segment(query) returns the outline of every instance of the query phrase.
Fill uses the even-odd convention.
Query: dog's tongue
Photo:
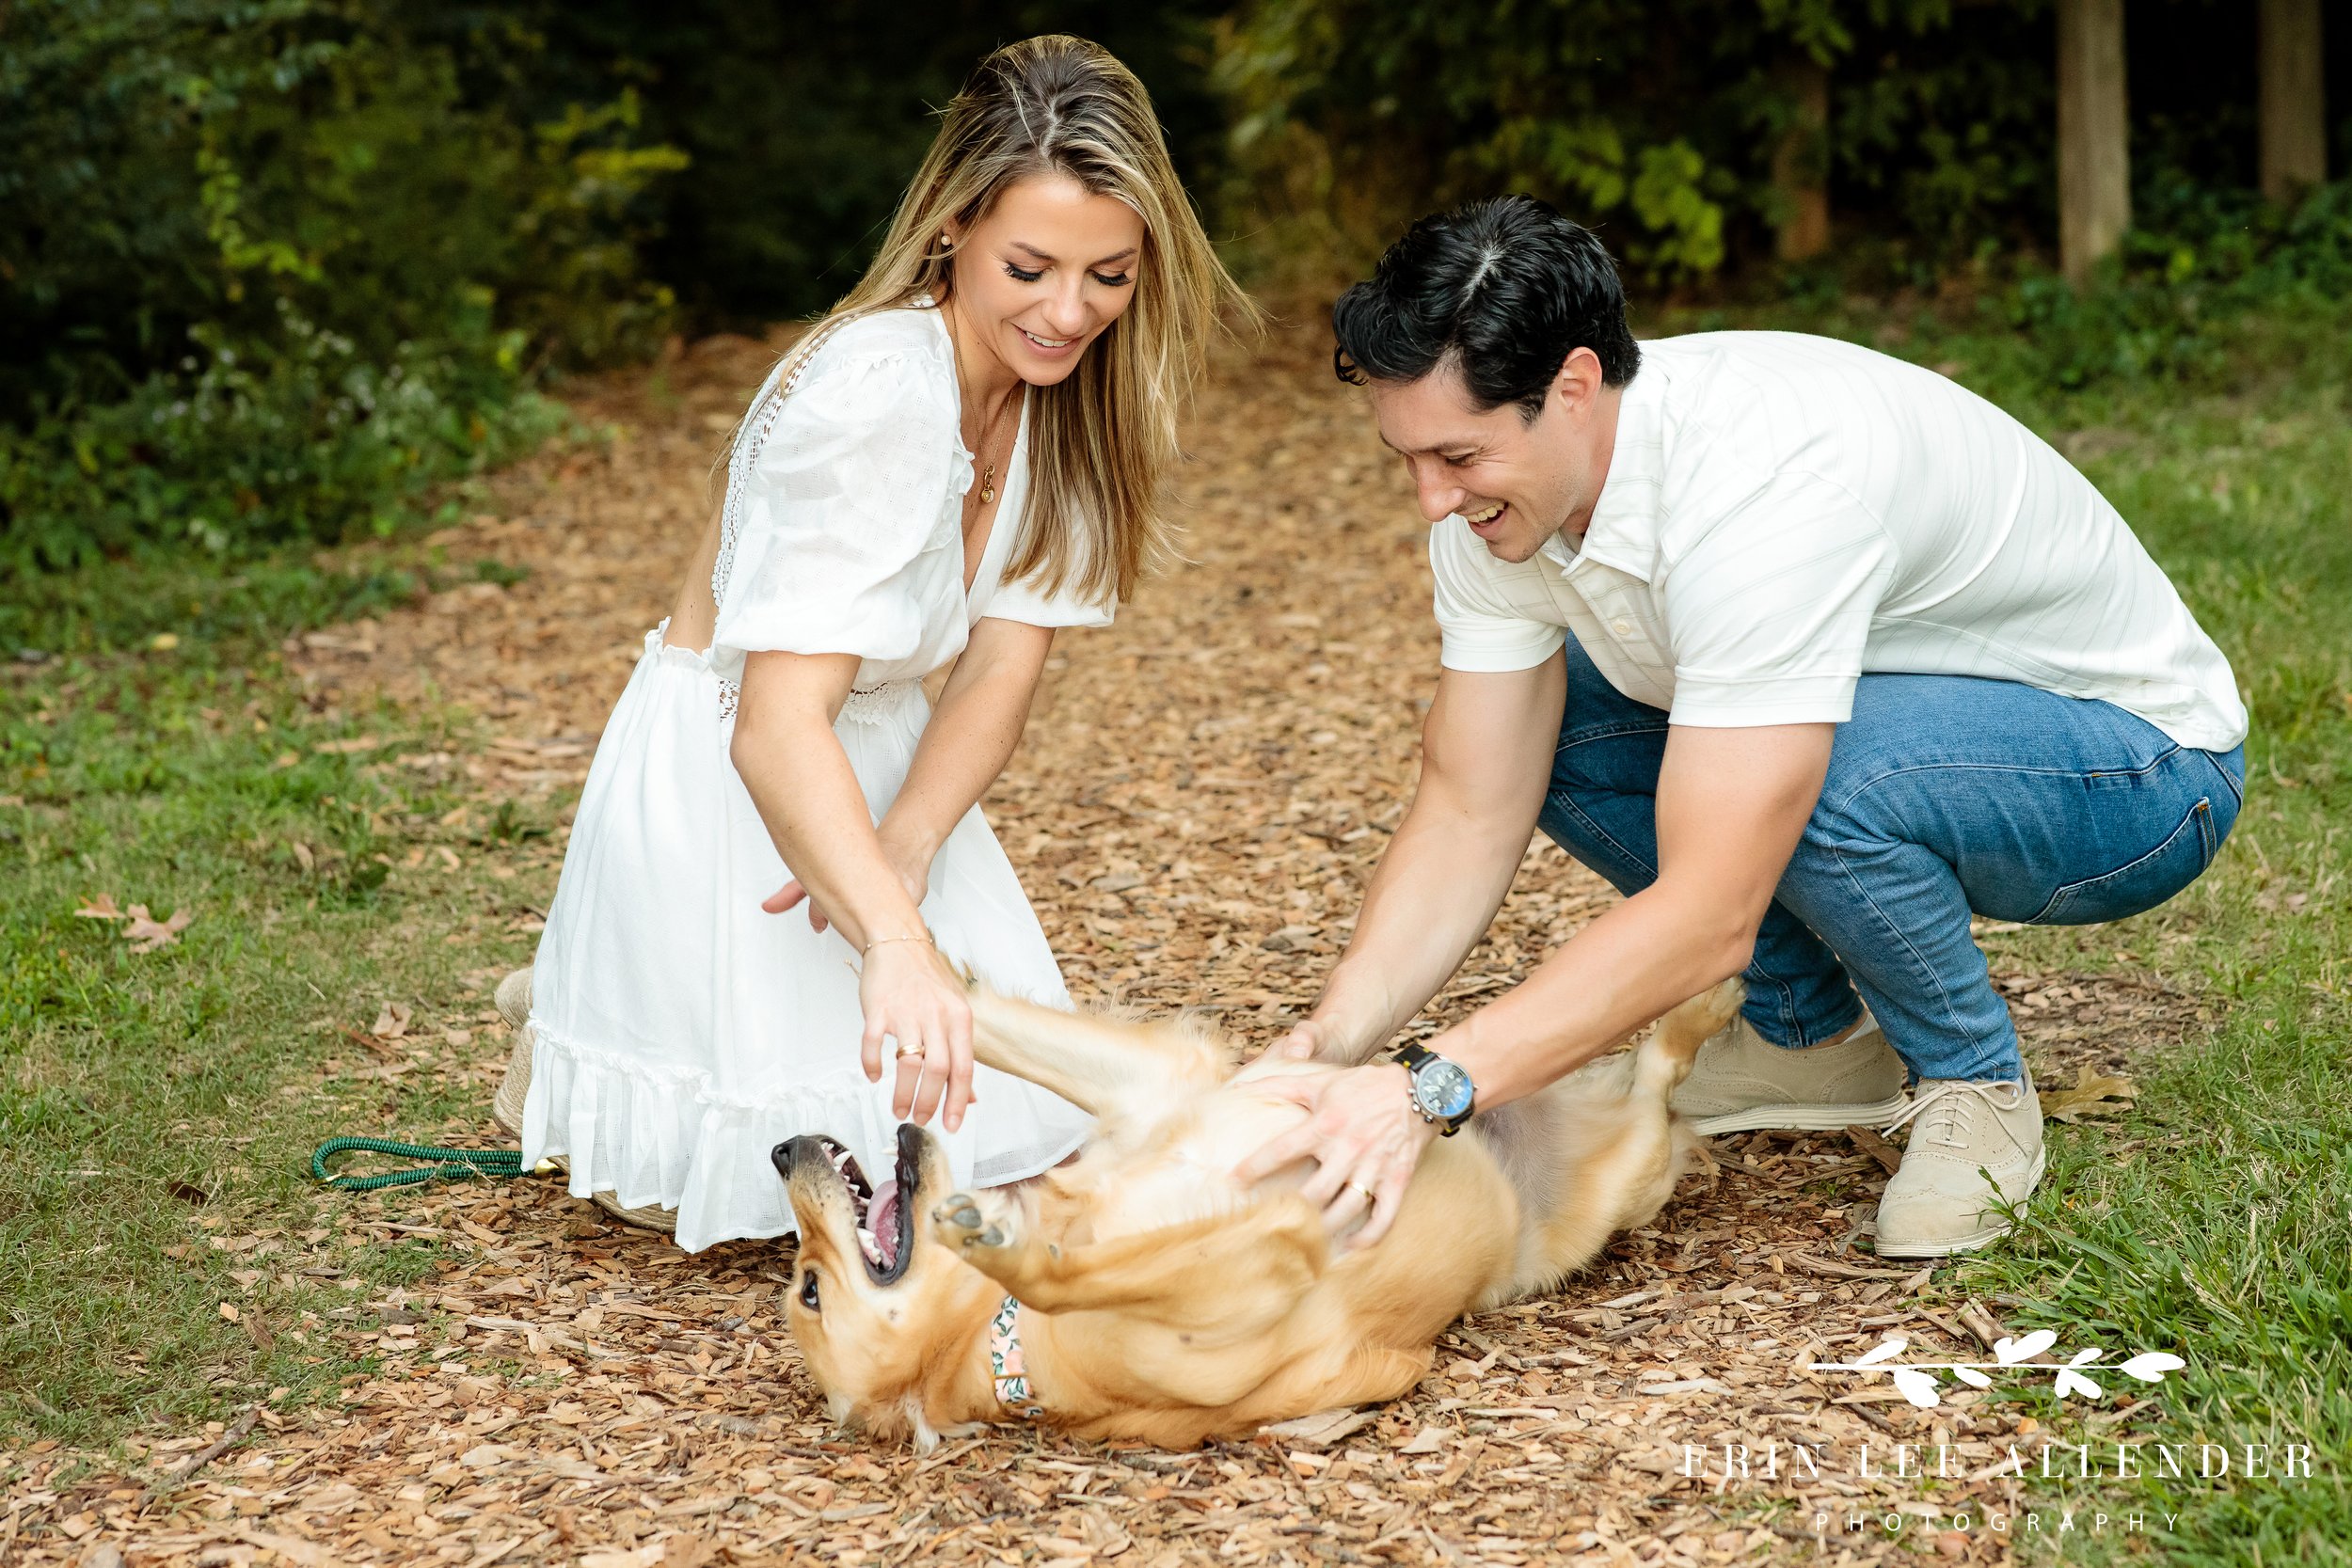
[[[896,1180],[886,1180],[878,1187],[867,1211],[867,1228],[876,1240],[884,1268],[895,1262],[898,1244],[896,1212],[898,1195]]]

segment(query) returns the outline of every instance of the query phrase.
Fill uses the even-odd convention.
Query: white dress
[[[869,1173],[887,1173],[893,1153],[892,1073],[873,1085],[863,1074],[856,952],[836,931],[811,932],[803,910],[771,916],[759,905],[790,878],[727,754],[744,655],[756,650],[856,654],[863,661],[834,730],[878,821],[899,789],[930,711],[919,681],[955,657],[983,615],[1050,626],[1108,625],[1108,606],[1001,582],[1027,496],[1025,415],[1008,466],[999,513],[966,595],[960,506],[974,476],[959,435],[959,393],[949,336],[927,302],[850,321],[819,344],[784,398],[771,374],[731,461],[714,592],[719,607],[712,648],[703,653],[666,646],[657,626],[604,732],[586,784],[532,974],[532,1064],[522,1158],[566,1157],[573,1195],[612,1190],[624,1205],[675,1207],[677,1243],[691,1252],[723,1240],[789,1234],[794,1222],[769,1152],[787,1137],[822,1132],[846,1143]],[[937,851],[921,911],[941,950],[1002,992],[1070,1006],[1057,963],[1006,855],[976,806]],[[959,1182],[1005,1183],[1050,1167],[1083,1141],[1090,1120],[1062,1099],[982,1067],[963,1127],[943,1136]]]

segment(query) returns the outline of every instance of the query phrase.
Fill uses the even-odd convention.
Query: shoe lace
[[[2013,1111],[2022,1104],[2026,1091],[2022,1081],[1948,1080],[1938,1082],[1915,1098],[1907,1107],[1882,1127],[1888,1133],[1915,1117],[1920,1120],[1914,1136],[1953,1148],[1967,1142],[1976,1110],[1980,1106],[1996,1111]]]

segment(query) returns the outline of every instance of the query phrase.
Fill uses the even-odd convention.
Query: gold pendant
[[[985,472],[980,497],[983,504],[993,504],[995,499],[995,490],[993,484],[993,468],[992,465]]]

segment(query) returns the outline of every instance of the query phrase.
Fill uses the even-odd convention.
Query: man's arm
[[[1349,943],[1310,1017],[1274,1048],[1279,1053],[1353,1063],[1368,1056],[1414,1016],[1453,974],[1493,918],[1525,853],[1550,772],[1565,692],[1565,659],[1558,653],[1537,667],[1511,673],[1442,672],[1424,727],[1422,767],[1414,800],[1375,868]]]
[[[1820,792],[1835,726],[1820,723],[1733,729],[1671,726],[1655,806],[1661,874],[1651,886],[1606,911],[1542,963],[1523,983],[1431,1042],[1431,1049],[1460,1062],[1472,1076],[1480,1106],[1501,1105],[1549,1085],[1681,1002],[1744,970],[1752,956],[1756,933]]]
[[[1535,1092],[1689,997],[1746,967],[1756,931],[1816,802],[1826,769],[1835,726],[1820,723],[1734,729],[1671,727],[1657,799],[1659,880],[1600,916],[1544,962],[1526,982],[1430,1042],[1432,1049],[1463,1064],[1477,1086],[1477,1106],[1486,1109]],[[1302,1190],[1338,1229],[1373,1206],[1356,1246],[1376,1242],[1391,1223],[1418,1159],[1436,1132],[1411,1111],[1404,1069],[1381,1062],[1327,1077],[1268,1080],[1266,1088],[1291,1097],[1312,1113],[1297,1131],[1270,1142],[1236,1169],[1239,1179],[1252,1181],[1302,1157],[1319,1166]]]

